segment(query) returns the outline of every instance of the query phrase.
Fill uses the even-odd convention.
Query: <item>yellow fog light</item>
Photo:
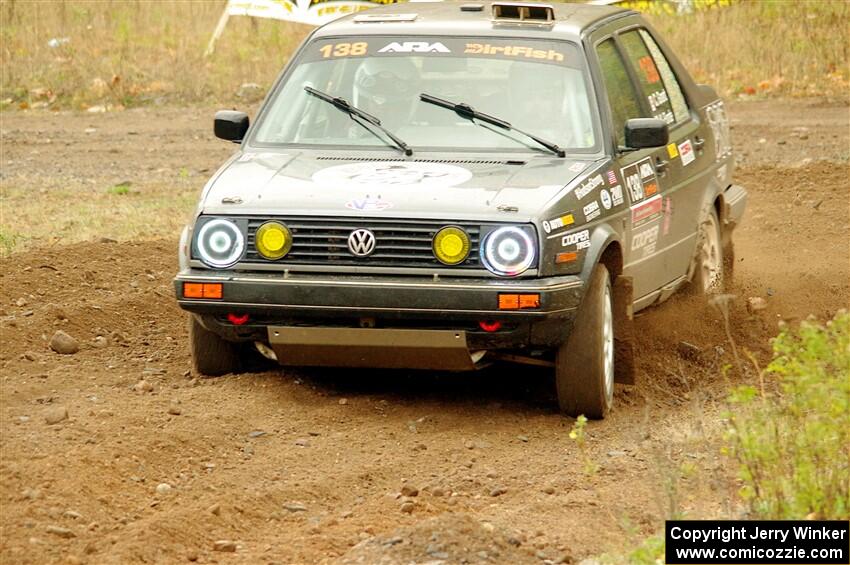
[[[434,254],[439,261],[447,265],[455,265],[464,261],[468,256],[470,249],[470,241],[468,236],[465,231],[457,227],[444,227],[435,236],[433,240],[433,250]]]
[[[258,252],[262,257],[271,260],[276,260],[285,256],[291,248],[292,244],[292,236],[288,229],[283,225],[277,222],[267,222],[260,226],[255,233],[255,245]]]

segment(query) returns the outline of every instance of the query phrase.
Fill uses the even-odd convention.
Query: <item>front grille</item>
[[[446,267],[434,257],[432,250],[432,239],[439,229],[449,225],[460,226],[469,235],[471,248],[468,258],[462,263],[451,268],[481,269],[479,253],[480,225],[467,222],[371,219],[349,219],[298,217],[268,217],[264,218],[250,218],[248,224],[248,248],[244,262],[274,264],[312,264],[405,267]],[[293,246],[285,257],[276,261],[266,260],[257,253],[254,243],[255,234],[260,225],[269,220],[279,221],[287,226],[293,235]],[[357,257],[350,253],[347,242],[352,230],[366,228],[373,232],[376,238],[376,246],[374,252],[366,258]]]

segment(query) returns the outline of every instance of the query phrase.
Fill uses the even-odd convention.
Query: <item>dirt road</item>
[[[184,317],[174,304],[170,280],[176,270],[176,231],[134,242],[43,243],[0,261],[0,321],[2,346],[0,392],[0,563],[529,563],[575,562],[592,555],[619,551],[658,531],[669,514],[728,517],[741,511],[721,504],[735,489],[734,474],[718,451],[721,405],[729,386],[719,368],[732,360],[720,313],[699,301],[676,298],[639,316],[639,385],[617,388],[616,410],[608,420],[589,424],[584,445],[567,437],[574,421],[558,415],[548,374],[523,367],[506,367],[464,376],[366,371],[275,371],[201,380],[190,374]],[[764,360],[778,321],[828,316],[848,304],[850,273],[848,210],[848,109],[809,102],[752,102],[732,104],[733,133],[740,158],[737,180],[751,190],[749,214],[737,235],[732,331],[737,344]],[[185,168],[195,190],[231,147],[210,139],[209,110],[148,109],[103,115],[3,114],[3,187],[26,180],[35,194],[71,183],[105,185],[129,178],[139,187],[173,178],[174,169]],[[80,340],[79,353],[59,356],[46,345],[57,328]],[[750,316],[743,306],[751,295],[765,298],[768,309]],[[699,347],[699,356],[681,350],[682,340]],[[3,216],[17,212],[4,200]]]

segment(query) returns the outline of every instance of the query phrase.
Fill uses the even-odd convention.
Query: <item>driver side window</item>
[[[612,118],[615,138],[618,145],[622,145],[625,123],[630,118],[649,117],[644,115],[632,82],[613,39],[609,38],[599,44],[596,48]]]

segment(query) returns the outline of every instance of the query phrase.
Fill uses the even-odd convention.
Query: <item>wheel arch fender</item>
[[[587,281],[598,263],[602,262],[607,267],[612,280],[622,274],[624,262],[623,249],[620,234],[607,224],[602,224],[592,231],[589,249],[580,274],[582,280]]]

